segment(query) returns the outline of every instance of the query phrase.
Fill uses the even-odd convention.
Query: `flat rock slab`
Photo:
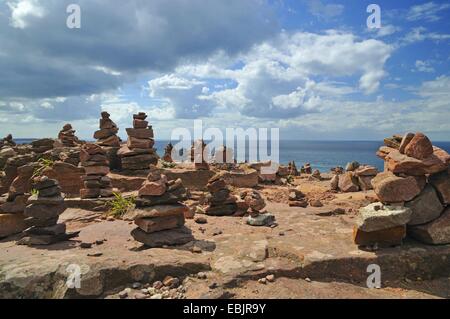
[[[187,248],[178,247],[171,249],[157,249],[139,250],[140,244],[133,240],[130,233],[135,226],[127,222],[120,221],[112,222],[105,221],[92,224],[81,229],[81,233],[77,239],[48,246],[34,248],[16,245],[15,241],[18,237],[0,241],[0,298],[64,298],[95,297],[100,296],[109,290],[125,285],[131,282],[161,280],[168,275],[180,277],[189,274],[209,270],[209,264],[207,255],[194,254]],[[69,289],[66,284],[70,274],[73,269],[81,271],[81,289]],[[83,249],[79,247],[80,242],[87,243],[94,243],[91,249]],[[97,240],[104,241],[100,246],[95,244]]]
[[[101,296],[110,291],[116,291],[127,284],[138,281],[145,282],[163,279],[167,275],[178,277],[212,269],[214,274],[225,282],[240,280],[253,280],[269,274],[287,278],[310,278],[321,282],[330,279],[336,281],[365,283],[367,278],[367,267],[371,264],[379,264],[383,273],[383,283],[412,275],[424,279],[449,275],[450,245],[428,246],[408,239],[403,246],[375,251],[362,251],[353,243],[352,232],[356,217],[347,215],[323,217],[316,215],[323,211],[328,211],[332,208],[326,205],[321,208],[290,208],[285,204],[268,203],[267,210],[274,215],[279,226],[275,228],[247,226],[245,218],[233,217],[208,217],[208,224],[200,225],[189,219],[185,225],[191,230],[196,242],[164,249],[142,249],[142,244],[134,241],[130,233],[136,227],[132,222],[118,221],[99,221],[80,223],[73,216],[79,213],[91,218],[88,212],[81,210],[76,213],[69,209],[60,217],[68,222],[68,231],[80,230],[79,241],[92,244],[90,249],[80,249],[79,242],[74,240],[41,248],[33,248],[16,245],[12,238],[0,242],[0,298],[68,298]],[[66,283],[69,273],[67,268],[72,265],[81,271],[81,289],[68,289]],[[195,254],[191,252],[192,244],[200,248],[203,252]],[[100,246],[95,244],[97,240],[104,241]]]

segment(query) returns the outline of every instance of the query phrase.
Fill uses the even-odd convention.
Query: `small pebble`
[[[214,236],[218,236],[223,234],[222,230],[215,230],[212,235]]]
[[[210,289],[214,289],[218,288],[218,284],[217,283],[213,283],[210,285],[209,286]]]
[[[140,289],[142,286],[142,284],[138,282],[136,282],[132,284],[132,288],[135,289]]]
[[[195,246],[193,247],[192,248],[192,252],[194,253],[198,253],[198,254],[202,253],[202,249],[199,247]]]
[[[274,282],[275,280],[275,276],[273,275],[267,275],[265,279],[269,282]]]
[[[197,274],[197,278],[202,279],[207,279],[207,274],[203,272],[201,272]]]
[[[162,294],[156,294],[152,296],[151,295],[150,299],[155,299],[153,300],[158,299],[163,299],[163,298]]]
[[[86,255],[89,257],[100,257],[104,254],[100,252],[94,252],[96,253],[90,253]]]
[[[128,297],[129,293],[129,289],[126,289],[120,292],[119,293],[118,295],[120,299],[124,299]]]
[[[88,249],[92,248],[92,243],[83,242],[80,244],[80,248],[84,249]]]
[[[164,285],[161,281],[157,281],[153,284],[153,288],[157,289],[161,289]]]
[[[266,278],[262,278],[257,281],[262,284],[267,284],[267,282]]]
[[[309,278],[305,278],[305,281],[307,282],[311,282],[313,281]]]
[[[140,293],[138,293],[134,295],[134,298],[139,300],[148,299],[148,295]]]
[[[195,218],[195,222],[198,224],[207,224],[208,222],[206,218],[202,216],[199,216]]]

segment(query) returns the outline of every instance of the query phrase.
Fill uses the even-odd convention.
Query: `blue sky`
[[[11,132],[15,137],[54,137],[65,122],[72,123],[81,138],[90,139],[97,128],[99,112],[108,110],[121,128],[121,136],[131,124],[132,113],[140,111],[148,112],[158,139],[168,139],[175,127],[192,127],[194,119],[203,119],[206,127],[256,127],[279,128],[283,139],[378,140],[388,135],[410,131],[423,131],[435,140],[450,141],[450,3],[446,1],[404,1],[247,0],[133,0],[125,2],[117,0],[0,0],[0,136]],[[67,29],[66,24],[66,7],[71,3],[78,3],[81,9],[81,29]],[[381,29],[367,29],[367,5],[377,3],[381,9]]]

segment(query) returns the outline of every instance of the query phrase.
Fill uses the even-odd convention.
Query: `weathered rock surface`
[[[434,154],[433,153],[433,146],[430,140],[422,133],[416,133],[415,135],[408,144],[405,148],[405,154],[408,156],[421,160],[429,157]]]
[[[359,184],[358,186],[357,178],[354,176],[353,172],[347,172],[344,174],[339,176],[339,189],[343,192],[358,192],[359,190]]]
[[[403,240],[406,236],[406,226],[402,225],[404,226],[399,226],[370,232],[366,232],[362,230],[357,227],[354,228],[353,239],[356,244],[362,246],[378,245],[380,247],[389,247],[394,246],[401,245]]]
[[[443,214],[437,219],[427,224],[409,227],[408,230],[408,234],[412,237],[422,242],[427,244],[438,245],[450,244],[450,208],[447,208]]]
[[[411,219],[412,212],[410,208],[397,206],[393,206],[385,205],[381,203],[374,203],[360,209],[359,212],[360,214],[357,223],[358,228],[365,232],[371,232],[383,230],[399,226],[403,226],[407,224]]]
[[[450,204],[450,169],[437,174],[432,175],[429,177],[429,181],[436,189],[443,204],[448,205]]]
[[[51,179],[59,180],[58,181],[62,191],[66,196],[71,197],[78,197],[83,186],[83,182],[81,178],[85,173],[84,168],[80,168],[70,164],[61,162],[55,162],[51,168],[44,170],[43,175],[47,176]]]
[[[428,174],[434,174],[446,170],[450,161],[450,155],[442,149],[435,147],[434,152],[431,156],[421,160],[401,154],[397,149],[389,153],[385,158],[387,162],[387,166],[388,170],[396,174],[404,174],[412,176],[420,176]]]
[[[409,201],[416,197],[421,191],[424,185],[414,177],[410,176],[405,178],[397,176],[389,172],[378,174],[371,182],[375,192],[381,202],[386,203],[397,203]]]
[[[421,194],[411,201],[406,203],[405,202],[405,207],[410,208],[412,212],[411,219],[408,225],[418,225],[427,223],[436,219],[440,216],[444,209],[444,207],[441,203],[433,187],[434,186],[427,185]]]
[[[8,237],[9,236],[20,233],[25,229],[26,229],[26,225],[24,221],[25,217],[23,214],[4,214],[0,213],[0,238]]]
[[[133,229],[132,234],[133,238],[138,241],[150,248],[154,248],[166,246],[174,246],[183,245],[188,243],[194,240],[192,233],[189,229],[185,227],[180,227],[182,228],[177,228],[158,232],[150,233],[145,232],[139,228]]]

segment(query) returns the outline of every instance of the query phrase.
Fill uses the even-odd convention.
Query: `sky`
[[[0,137],[12,133],[15,138],[55,137],[65,123],[71,123],[81,139],[92,139],[101,111],[108,111],[121,129],[120,135],[125,138],[125,128],[131,126],[133,112],[147,112],[157,139],[170,139],[173,129],[183,127],[192,128],[194,119],[203,119],[204,127],[231,128],[279,128],[281,139],[320,140],[379,140],[391,134],[422,131],[435,141],[450,141],[450,5],[449,1],[361,0],[333,1],[315,0],[46,0],[0,0]],[[67,7],[74,2],[81,8],[81,28],[67,28]],[[381,10],[381,28],[369,28],[367,6],[376,3]]]

